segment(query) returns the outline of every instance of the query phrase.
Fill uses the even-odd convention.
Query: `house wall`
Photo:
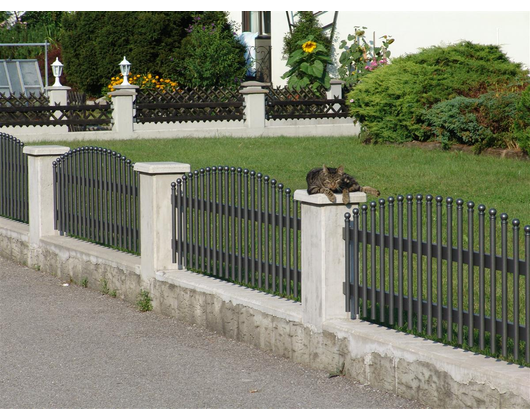
[[[365,26],[369,35],[376,31],[376,40],[382,35],[391,35],[395,40],[390,49],[393,57],[418,52],[420,48],[453,43],[466,40],[476,43],[500,45],[502,49],[512,61],[523,63],[526,68],[530,68],[530,11],[510,12],[466,12],[462,11],[452,12],[409,12],[405,11],[393,12],[339,11],[336,29],[335,48],[354,31],[354,26]],[[281,53],[283,47],[283,38],[289,29],[285,11],[272,11],[271,16],[272,76],[273,85],[284,85],[285,81],[280,76],[288,71]],[[330,11],[321,17],[321,23],[326,24],[332,21],[334,12]],[[236,22],[241,23],[241,12],[230,12],[230,18]],[[334,58],[338,62],[338,53]]]

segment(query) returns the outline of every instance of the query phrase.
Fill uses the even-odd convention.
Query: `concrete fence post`
[[[58,234],[54,227],[55,222],[54,201],[53,176],[53,168],[52,164],[57,158],[70,150],[70,147],[58,146],[25,146],[23,150],[24,154],[28,155],[28,175],[29,235],[30,247],[34,248],[39,247],[41,237]]]
[[[135,85],[131,85],[126,88],[115,87],[118,89],[108,95],[111,96],[113,108],[112,116],[113,122],[113,132],[117,133],[118,138],[125,139],[129,138],[132,136],[134,129],[134,123],[133,119],[134,115],[134,109],[133,105],[136,94],[136,89],[139,87]]]
[[[51,106],[57,105],[64,106],[68,105],[68,92],[72,88],[64,86],[51,86],[47,88],[49,104]],[[65,124],[65,126],[57,126],[53,127],[53,132],[64,133],[68,133],[68,128]],[[63,115],[63,111],[55,111],[54,115],[56,119],[60,119]]]
[[[134,170],[140,173],[140,204],[141,266],[141,278],[146,282],[155,277],[156,272],[165,269],[172,268],[172,218],[171,183],[190,172],[190,164],[171,162],[143,162],[134,164]]]
[[[263,87],[265,87],[269,84],[258,82],[244,82],[240,91],[241,94],[243,94],[245,103],[245,116],[247,127],[251,129],[263,129],[265,126],[266,111],[265,106],[266,95],[269,91]]]
[[[332,203],[324,194],[309,195],[306,190],[296,190],[293,198],[301,203],[301,239],[302,307],[302,320],[320,333],[325,322],[334,319],[346,319],[349,315],[345,310],[345,297],[343,293],[343,284],[345,280],[345,246],[343,238],[344,217],[345,213],[357,208],[359,203],[366,202],[366,194],[360,192],[350,193],[350,203],[346,205],[342,203],[342,194],[336,194],[336,202]]]
[[[343,81],[336,79],[332,79],[330,82],[330,88],[326,93],[326,97],[328,100],[332,100],[336,98],[338,99],[342,99],[342,87],[344,83]],[[334,106],[333,104],[333,109],[338,112],[341,108],[339,104],[335,104]],[[333,112],[331,109],[329,112]]]
[[[66,86],[51,86],[47,88],[49,103],[50,106],[57,105],[68,105],[68,91],[72,89]]]

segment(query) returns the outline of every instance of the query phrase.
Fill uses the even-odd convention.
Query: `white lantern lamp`
[[[56,87],[60,87],[62,86],[60,82],[60,77],[62,74],[63,68],[63,64],[56,58],[55,62],[51,65],[53,74],[55,77],[55,82],[53,86]]]
[[[130,71],[131,65],[131,63],[126,60],[125,55],[124,58],[122,62],[120,64],[120,68],[123,79],[122,85],[130,85],[128,81],[128,75]]]

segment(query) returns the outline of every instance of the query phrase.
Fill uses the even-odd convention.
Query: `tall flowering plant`
[[[299,48],[294,51],[289,57],[286,65],[292,68],[281,77],[288,80],[288,87],[297,89],[303,88],[308,86],[315,90],[322,86],[329,90],[330,84],[330,76],[326,69],[327,65],[332,63],[329,53],[323,45],[314,41],[314,37],[311,35],[307,38],[298,42]]]
[[[354,26],[355,31],[354,35],[348,35],[347,40],[342,40],[339,49],[343,50],[339,58],[340,67],[338,68],[338,72],[341,79],[350,87],[356,85],[364,75],[375,70],[377,68],[385,65],[389,63],[390,52],[388,48],[395,40],[387,35],[380,37],[381,43],[379,47],[375,47],[375,37],[373,41],[366,41],[366,27]],[[348,46],[348,42],[353,42],[349,45]]]

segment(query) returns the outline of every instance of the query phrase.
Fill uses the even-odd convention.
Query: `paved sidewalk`
[[[57,278],[19,265],[0,257],[0,409],[17,408],[323,408],[424,408],[419,404],[357,384],[345,377],[328,378],[328,373],[307,368],[191,325],[179,323],[174,319],[153,313],[141,313],[132,305],[106,295],[74,285],[64,286]]]

